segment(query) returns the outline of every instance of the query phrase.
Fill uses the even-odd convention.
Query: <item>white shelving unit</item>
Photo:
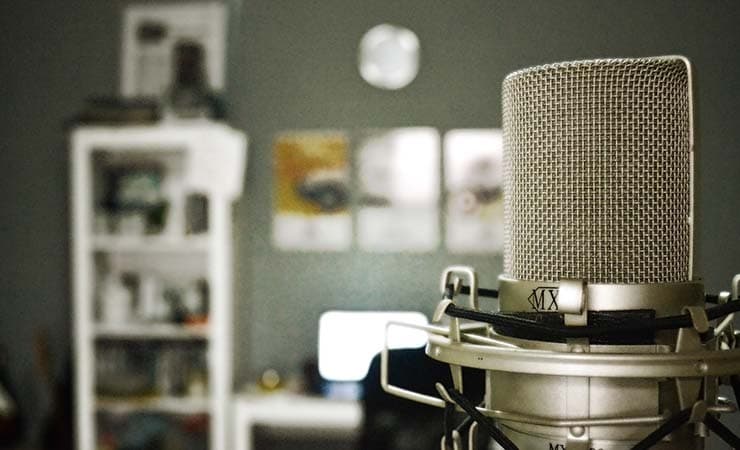
[[[77,449],[94,450],[100,447],[105,414],[114,415],[117,419],[151,413],[181,417],[196,415],[207,417],[207,443],[210,450],[228,450],[232,363],[232,254],[231,205],[241,193],[246,157],[246,136],[224,125],[206,121],[148,126],[101,127],[84,126],[74,130],[71,137],[72,282],[75,360]],[[156,167],[160,177],[143,177],[160,190],[163,222],[152,232],[143,213],[136,217],[134,230],[115,224],[120,220],[109,204],[111,174],[141,171],[143,166],[147,170]],[[206,310],[198,322],[141,315],[143,300],[142,287],[144,278],[160,284],[169,283],[192,286],[195,280],[206,285],[201,301]],[[199,371],[206,376],[199,394],[186,391],[171,393],[155,387],[162,384],[162,348],[174,354],[182,348],[192,365],[179,370]],[[112,362],[102,356],[114,347],[126,364],[127,358],[141,358],[144,353],[150,356],[151,365],[133,365],[131,380],[145,380],[144,388],[132,393],[110,395],[100,387],[111,383],[101,375],[102,367]],[[103,307],[111,304],[111,294],[103,288],[105,276],[112,279],[123,273],[138,278],[140,286],[126,285],[128,311],[118,321],[100,312]],[[196,232],[188,229],[186,197],[197,194],[207,205],[200,210],[207,226]],[[203,367],[193,364],[192,355],[202,355]],[[164,304],[163,295],[147,295]]]

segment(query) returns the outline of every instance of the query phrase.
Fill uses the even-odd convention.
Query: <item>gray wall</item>
[[[242,382],[270,366],[289,374],[299,371],[303,360],[315,353],[318,314],[329,308],[372,309],[419,309],[429,313],[437,298],[436,287],[439,272],[451,262],[477,266],[484,286],[494,286],[500,267],[499,259],[449,255],[442,250],[423,255],[372,255],[358,251],[327,255],[277,252],[270,246],[271,180],[271,139],[283,129],[388,127],[423,125],[446,129],[462,127],[497,127],[501,125],[500,84],[506,73],[521,67],[548,62],[588,57],[684,54],[694,61],[698,79],[699,127],[699,218],[697,266],[711,292],[726,288],[732,273],[740,270],[740,240],[737,236],[740,206],[740,130],[737,119],[740,108],[740,3],[712,1],[483,1],[379,0],[263,1],[232,0],[235,14],[230,42],[229,97],[232,124],[248,132],[252,143],[244,196],[235,207],[236,261],[236,379]],[[0,249],[5,261],[0,267],[0,347],[29,414],[41,414],[42,389],[33,379],[32,340],[35,329],[48,329],[59,361],[68,355],[69,340],[67,159],[62,121],[74,115],[86,95],[117,90],[119,3],[82,0],[51,2],[33,1],[0,4],[0,82],[0,207]],[[423,49],[422,69],[417,79],[406,89],[394,93],[375,90],[361,80],[355,68],[357,42],[365,30],[382,21],[408,26],[419,35]]]
[[[79,110],[83,98],[89,94],[112,91],[117,75],[117,11],[110,3],[73,1],[67,2],[0,2],[0,27],[3,31],[0,43],[0,209],[0,254],[4,256],[0,269],[0,365],[9,371],[13,384],[21,399],[21,405],[33,433],[50,402],[35,363],[33,341],[36,333],[44,331],[49,335],[57,377],[62,376],[69,353],[70,339],[68,190],[66,137],[63,122]]]
[[[731,217],[740,205],[740,180],[734,176],[740,166],[740,142],[735,113],[740,112],[740,59],[739,4],[711,2],[602,2],[586,1],[522,2],[365,1],[325,0],[318,2],[246,2],[243,6],[241,33],[235,46],[241,59],[232,70],[230,90],[236,124],[248,131],[252,139],[245,198],[236,207],[239,305],[236,313],[239,331],[238,374],[252,374],[269,366],[288,371],[297,369],[301,359],[315,351],[317,318],[327,308],[416,308],[428,312],[435,302],[437,277],[443,267],[456,261],[474,265],[483,276],[483,285],[493,286],[500,269],[499,259],[449,255],[443,251],[419,255],[374,255],[357,251],[334,255],[283,253],[270,247],[271,163],[271,138],[279,130],[295,128],[430,125],[444,130],[457,127],[497,127],[501,126],[500,83],[507,72],[529,65],[588,57],[684,54],[694,62],[698,80],[700,162],[699,173],[700,227],[698,237],[698,273],[705,275],[709,291],[727,287],[732,272],[740,270],[740,240],[736,239],[737,218]],[[398,92],[383,92],[363,83],[355,67],[357,43],[365,30],[383,21],[405,25],[418,33],[423,48],[421,73],[410,86]]]

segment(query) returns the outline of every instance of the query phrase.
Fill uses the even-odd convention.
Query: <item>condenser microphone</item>
[[[701,306],[704,298],[700,284],[691,282],[692,226],[692,165],[693,153],[691,67],[686,59],[678,57],[580,61],[540,66],[511,73],[503,82],[505,226],[504,275],[500,279],[500,310],[541,322],[584,326],[595,321],[623,323],[636,319],[679,314],[685,306]],[[498,410],[558,419],[657,416],[665,409],[680,410],[677,398],[661,397],[661,380],[599,377],[588,378],[541,374],[495,373],[490,384],[490,397]],[[591,442],[586,448],[626,448],[616,443],[647,434],[652,426],[590,427],[581,434],[564,428],[512,423],[503,425],[521,448],[575,447],[578,440]],[[653,333],[558,340],[543,333],[538,340],[561,343],[539,348],[589,350],[590,344],[634,345],[633,353],[658,351]],[[665,448],[696,448],[694,436],[687,436]],[[528,332],[515,329],[506,334],[528,339]],[[676,336],[665,336],[665,344],[670,345]]]
[[[676,283],[691,281],[692,167],[693,150],[691,69],[687,60],[677,57],[583,61],[534,67],[509,74],[503,83],[504,158],[505,170],[505,237],[504,272],[515,279],[545,281],[581,279],[591,283],[619,284]]]
[[[504,181],[505,226],[504,271],[497,291],[478,289],[476,272],[466,267],[450,267],[442,276],[443,299],[435,314],[435,321],[448,316],[449,326],[428,327],[427,355],[450,365],[454,386],[438,385],[439,399],[421,395],[387,384],[387,365],[380,381],[388,392],[427,404],[464,410],[475,424],[470,433],[487,432],[497,448],[558,450],[703,449],[705,439],[712,430],[734,447],[740,446],[738,438],[718,420],[719,414],[735,411],[736,405],[718,395],[718,386],[740,372],[740,355],[736,349],[731,314],[740,309],[736,300],[740,277],[733,279],[733,295],[705,296],[703,285],[693,276],[694,164],[692,69],[685,57],[662,57],[574,61],[527,68],[508,75],[503,83]],[[462,366],[486,370],[486,392],[484,405],[472,405],[465,397]],[[444,429],[443,448],[454,449],[463,447],[458,431]],[[478,293],[499,297],[499,311],[489,312],[479,306]],[[468,292],[469,300],[461,303],[459,296]],[[707,307],[707,299],[720,305]]]

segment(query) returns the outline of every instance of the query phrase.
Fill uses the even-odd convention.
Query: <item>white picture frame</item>
[[[447,131],[444,137],[444,182],[446,203],[445,208],[446,247],[449,252],[455,254],[502,254],[504,245],[503,160],[503,132],[499,129],[456,129]]]
[[[404,128],[365,130],[357,140],[356,151],[359,194],[359,203],[356,215],[358,249],[368,252],[387,253],[407,252],[414,253],[432,252],[438,248],[440,237],[439,223],[440,137],[437,129],[429,127],[410,127]]]
[[[211,90],[220,91],[225,88],[225,71],[227,12],[226,5],[219,2],[204,2],[162,3],[133,4],[126,7],[123,15],[120,90],[123,97],[159,97],[165,94],[171,82],[173,62],[173,50],[177,42],[183,40],[195,41],[201,44],[204,50],[207,81]],[[150,41],[141,39],[139,32],[147,24],[161,26],[164,30],[164,36]]]

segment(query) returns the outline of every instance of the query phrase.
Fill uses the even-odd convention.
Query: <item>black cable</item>
[[[469,415],[464,418],[464,419],[456,428],[457,431],[462,435],[464,435],[468,433],[470,427],[474,421]]]
[[[494,289],[481,288],[477,288],[478,296],[490,298],[498,298],[499,294],[499,291]],[[461,294],[469,295],[471,290],[469,286],[462,285],[460,289]]]
[[[495,442],[505,450],[519,450],[517,446],[500,430],[496,427],[494,422],[489,418],[485,416],[476,409],[475,405],[462,394],[453,387],[447,390],[452,400],[466,412],[474,421],[478,423],[480,427],[484,429]]]
[[[477,291],[479,297],[498,298],[499,293],[498,290],[492,289],[482,288],[478,288]],[[453,298],[454,294],[454,287],[452,284],[448,284],[445,288],[444,298]],[[470,286],[462,285],[460,287],[460,294],[469,295],[471,290]]]
[[[594,338],[606,336],[625,335],[630,335],[634,333],[649,331],[670,330],[691,327],[693,323],[689,314],[651,319],[636,319],[627,324],[622,324],[618,327],[608,326],[577,326],[571,327],[546,324],[525,318],[508,315],[504,313],[490,313],[459,307],[451,303],[444,312],[453,317],[488,323],[496,327],[503,327],[517,329],[527,332],[542,333],[554,338],[564,339],[575,338]],[[709,320],[714,320],[732,313],[740,311],[740,301],[734,301],[705,310]]]
[[[444,419],[445,441],[447,448],[453,448],[452,439],[452,434],[453,430],[458,432],[462,437],[468,434],[471,426],[475,421],[469,415],[465,415],[465,417],[457,427],[452,427],[452,421],[455,410],[455,403],[445,403]]]
[[[727,303],[723,304],[706,309],[706,313],[709,320],[714,320],[728,315],[736,312],[740,311],[740,301],[730,301]]]
[[[740,448],[740,438],[734,433],[724,425],[716,418],[710,414],[707,414],[704,419],[704,423],[708,428],[719,436],[723,441],[731,446],[731,448],[736,449]]]
[[[453,317],[488,323],[496,327],[516,329],[526,333],[545,335],[554,339],[583,338],[590,338],[619,335],[628,335],[648,329],[671,329],[691,326],[691,320],[688,316],[686,322],[682,321],[677,323],[662,324],[652,321],[636,320],[621,327],[598,326],[586,326],[570,327],[548,324],[525,318],[508,315],[504,313],[488,313],[462,308],[450,303],[445,312]]]
[[[452,403],[445,403],[444,414],[445,446],[445,450],[450,450],[454,448],[453,438],[453,434],[454,426],[453,424],[455,411],[455,405]]]
[[[730,383],[732,387],[735,398],[736,404],[740,405],[740,376],[738,375],[732,375],[730,378]]]
[[[686,408],[670,418],[654,431],[633,447],[632,450],[645,450],[649,449],[654,445],[660,442],[665,437],[686,423],[690,419],[692,410],[691,408]]]

